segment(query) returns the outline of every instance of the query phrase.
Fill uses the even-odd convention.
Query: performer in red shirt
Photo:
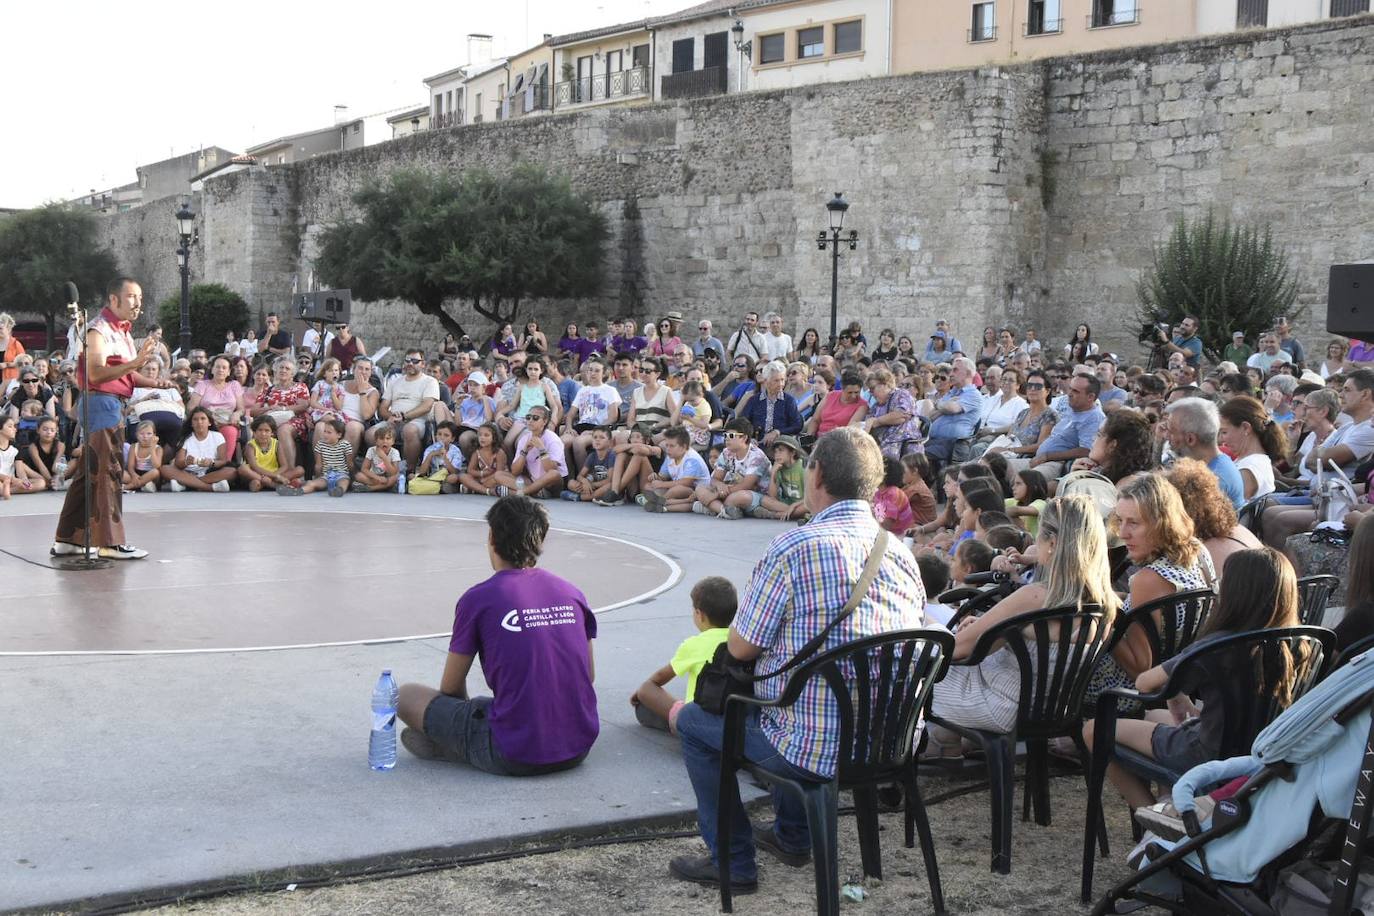
[[[87,326],[85,337],[86,358],[77,365],[84,388],[85,371],[89,371],[88,426],[84,432],[84,447],[90,449],[91,496],[90,517],[90,543],[92,553],[108,559],[142,559],[148,552],[126,543],[122,517],[122,428],[124,407],[134,388],[169,388],[171,381],[145,377],[138,372],[154,354],[157,340],[150,336],[136,349],[130,327],[142,311],[142,288],[134,279],[119,276],[106,287],[106,306]],[[51,552],[53,557],[82,554],[86,538],[85,476],[87,464],[80,461],[64,502]]]

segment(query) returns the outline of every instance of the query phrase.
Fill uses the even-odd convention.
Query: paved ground
[[[178,540],[171,537],[152,560],[104,573],[57,573],[0,553],[0,716],[8,724],[0,772],[5,824],[0,833],[0,910],[110,901],[244,878],[269,886],[273,876],[354,873],[366,863],[447,859],[536,836],[605,832],[605,824],[683,825],[694,808],[674,740],[636,725],[627,695],[691,632],[686,591],[701,576],[721,573],[742,586],[768,538],[785,528],[779,523],[659,515],[550,502],[556,526],[631,542],[663,554],[629,576],[624,563],[590,558],[574,576],[589,590],[649,590],[644,571],[659,562],[659,581],[680,577],[658,596],[601,612],[597,654],[602,736],[585,765],[568,773],[517,784],[455,767],[403,758],[394,772],[377,774],[366,767],[367,699],[379,669],[389,666],[401,680],[436,681],[443,662],[444,638],[280,650],[136,655],[11,655],[26,618],[61,617],[70,646],[80,647],[100,624],[105,597],[133,594],[132,580],[163,595],[166,576],[194,621],[208,608],[220,616],[217,627],[259,619],[284,586],[272,576],[200,581],[175,574]],[[213,904],[211,912],[435,912],[511,912],[710,911],[715,904],[662,881],[664,857],[692,844],[681,840],[545,856],[385,883],[286,897],[277,894]],[[325,528],[352,557],[371,554],[378,524],[418,515],[465,519],[416,560],[419,581],[413,590],[397,588],[392,603],[432,602],[423,612],[448,627],[453,601],[471,577],[471,561],[455,555],[490,502],[480,497],[417,498],[388,494],[298,498],[237,494],[143,494],[127,501],[130,539],[155,544],[160,527],[200,520],[209,532],[250,519],[288,555],[299,523]],[[986,800],[982,796],[946,809],[940,857],[948,880],[981,900],[1018,900],[1016,912],[1060,912],[1074,896],[1071,880],[1025,868],[1026,887],[991,880],[986,870]],[[47,526],[57,513],[60,495],[42,494],[0,503],[0,547],[46,566]],[[1017,837],[1072,862],[1080,802],[1077,795],[1057,803],[1058,827],[1023,829]],[[321,622],[356,620],[368,599],[327,587],[322,576],[319,601],[308,605]],[[885,913],[900,898],[903,910],[922,893],[922,870],[887,839],[914,888],[869,909]],[[808,909],[809,877],[788,873],[797,908]],[[175,644],[189,630],[163,617],[169,631],[161,645]],[[741,904],[741,912],[777,912],[757,897]],[[138,619],[136,599],[121,612]]]

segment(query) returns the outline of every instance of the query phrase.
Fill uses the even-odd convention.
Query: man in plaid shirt
[[[844,607],[861,574],[879,533],[870,502],[883,476],[883,457],[873,438],[854,427],[842,427],[820,437],[806,468],[806,502],[814,517],[808,524],[776,537],[754,571],[729,634],[729,652],[739,660],[757,659],[756,674],[765,675],[782,667]],[[832,694],[820,679],[813,679],[792,708],[754,712],[746,722],[745,757],[764,768],[790,778],[826,781],[835,776],[840,720]],[[669,872],[679,879],[710,885],[717,884],[716,822],[723,720],[691,702],[681,709],[677,722],[686,766],[697,798],[699,827],[711,854],[704,857],[682,856],[672,859]],[[869,635],[924,625],[924,590],[915,559],[899,539],[890,538],[876,579],[854,613],[830,634],[821,652]],[[775,824],[752,829],[743,807],[735,808],[730,851],[732,888],[739,893],[757,889],[756,842],[787,864],[800,867],[810,861],[810,838],[801,801],[774,789]],[[788,676],[758,682],[755,693],[766,700],[778,697]]]

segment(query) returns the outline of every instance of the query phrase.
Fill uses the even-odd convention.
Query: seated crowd
[[[1088,700],[1111,688],[1157,689],[1173,670],[1132,613],[1184,591],[1213,589],[1217,601],[1194,644],[1296,624],[1303,534],[1319,523],[1350,530],[1345,605],[1334,639],[1342,650],[1374,634],[1374,520],[1365,486],[1374,449],[1374,350],[1333,343],[1315,371],[1285,322],[1263,333],[1253,354],[1240,335],[1209,371],[1191,316],[1160,341],[1147,366],[1123,366],[1080,325],[1061,351],[1015,329],[988,327],[970,354],[941,320],[923,349],[885,329],[872,349],[856,322],[829,348],[813,328],[791,339],[778,316],[749,313],[724,342],[703,319],[696,338],[678,336],[681,316],[671,313],[639,337],[633,321],[610,321],[606,339],[569,324],[555,344],[531,321],[518,338],[508,325],[479,350],[447,338],[438,360],[409,349],[399,372],[382,379],[366,355],[326,358],[315,372],[299,356],[273,355],[270,366],[223,354],[169,370],[186,383],[175,399],[131,399],[126,479],[129,489],[224,490],[232,485],[287,494],[402,489],[416,495],[492,495],[492,561],[499,577],[529,590],[522,608],[566,601],[579,625],[550,637],[581,688],[556,748],[543,748],[502,709],[543,705],[525,645],[509,642],[504,595],[464,596],[441,689],[406,686],[401,705],[411,751],[519,776],[577,765],[595,740],[591,618],[580,595],[547,597],[552,584],[532,574],[549,516],[530,496],[719,517],[807,521],[776,534],[744,588],[711,576],[691,590],[693,636],[629,698],[641,723],[680,735],[709,858],[676,858],[670,871],[684,880],[712,883],[722,853],[739,890],[756,885],[755,844],[791,865],[804,864],[811,843],[798,802],[775,792],[776,821],[751,831],[739,809],[728,850],[715,849],[722,722],[693,702],[696,677],[722,646],[762,674],[780,669],[849,600],[858,608],[827,644],[921,626],[953,629],[953,663],[932,692],[931,714],[922,759],[939,762],[964,754],[959,728],[1006,733],[1014,727],[1024,676],[1006,647],[974,657],[980,638],[1012,618],[1044,607],[1095,608],[1117,635],[1082,685]],[[1174,769],[1191,768],[1251,739],[1223,720],[1225,697],[1261,690],[1243,667],[1195,679],[1189,708],[1124,716],[1115,740]],[[786,778],[824,780],[834,776],[839,717],[817,682],[794,708],[751,713],[743,752],[764,768]],[[0,422],[6,494],[51,485],[62,453],[69,389],[49,394],[27,442],[14,414]],[[993,571],[1011,587],[979,613],[966,613],[950,589]],[[495,700],[467,702],[467,666],[482,653],[487,671],[505,654]],[[1336,468],[1357,485],[1358,502],[1335,520],[1319,486]],[[1108,774],[1133,809],[1154,802],[1151,785],[1115,764]],[[1305,659],[1295,657],[1276,695],[1286,706]],[[877,558],[869,590],[848,594],[868,558]],[[681,700],[667,688],[678,675],[689,678]],[[762,681],[759,696],[777,698],[781,685]],[[473,724],[494,710],[480,737]],[[1086,711],[1081,737],[1094,738]]]

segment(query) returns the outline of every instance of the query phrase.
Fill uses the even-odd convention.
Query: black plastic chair
[[[1320,627],[1331,596],[1340,585],[1339,577],[1332,575],[1312,575],[1300,578],[1297,582],[1299,602],[1299,617],[1303,624]]]
[[[1286,648],[1290,659],[1306,661],[1297,669],[1291,697],[1297,699],[1319,680],[1334,657],[1335,633],[1319,627],[1301,626],[1247,632],[1224,637],[1185,649],[1162,689],[1148,695],[1120,687],[1104,691],[1101,697],[1136,700],[1150,708],[1162,708],[1200,679],[1214,680],[1236,675],[1255,679],[1257,691],[1241,705],[1231,694],[1223,694],[1223,736],[1217,759],[1247,754],[1255,736],[1283,710],[1273,691],[1284,671],[1282,649]],[[1142,753],[1115,745],[1118,703],[1098,702],[1095,720],[1087,799],[1087,815],[1090,824],[1103,817],[1103,791],[1108,763],[1115,760],[1132,772],[1154,782],[1171,785],[1183,776]],[[1084,833],[1081,899],[1084,904],[1091,902],[1094,861],[1093,835],[1090,829]]]
[[[1097,605],[1085,605],[1081,610],[1071,605],[1035,611],[1012,618],[981,635],[969,657],[954,665],[978,665],[997,647],[1005,644],[1019,663],[1021,682],[1016,722],[1009,733],[998,733],[969,728],[932,714],[930,720],[980,744],[986,758],[990,790],[992,830],[991,871],[1010,874],[1015,751],[1018,739],[1026,742],[1026,785],[1022,819],[1027,820],[1033,807],[1036,824],[1050,825],[1048,741],[1053,738],[1072,737],[1082,756],[1087,754],[1081,736],[1081,705],[1092,672],[1105,648],[1109,631],[1105,615]],[[1098,831],[1105,837],[1105,825]],[[1057,650],[1051,660],[1050,649]]]
[[[1157,665],[1181,652],[1193,643],[1215,605],[1216,593],[1209,588],[1176,592],[1143,604],[1117,617],[1106,651],[1111,653],[1126,636],[1132,627],[1139,627],[1145,636],[1151,652],[1149,667]]]
[[[914,846],[913,827],[918,831],[936,913],[945,911],[932,834],[917,783],[913,743],[918,719],[934,683],[942,677],[953,650],[953,636],[943,629],[914,629],[889,632],[846,643],[798,666],[775,701],[734,695],[726,703],[722,750],[717,843],[722,911],[732,912],[729,869],[732,811],[740,802],[736,772],[742,768],[760,782],[785,788],[803,798],[811,838],[818,914],[839,913],[840,891],[837,842],[839,790],[852,789],[865,875],[881,878],[877,809],[877,787],[900,782],[906,793],[906,847]],[[745,719],[751,709],[792,707],[815,678],[822,678],[838,710],[840,727],[836,779],[818,782],[786,779],[755,765],[742,756]]]

